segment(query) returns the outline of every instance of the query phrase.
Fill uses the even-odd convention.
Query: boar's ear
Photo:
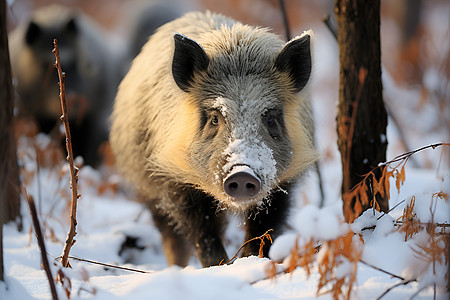
[[[283,48],[276,59],[275,64],[276,68],[280,71],[289,73],[294,81],[294,86],[297,92],[301,91],[309,80],[311,69],[311,60],[310,37],[309,33],[306,33],[289,41]]]
[[[66,34],[75,35],[78,33],[79,29],[77,18],[76,16],[72,16],[68,22],[67,22],[65,27],[64,29],[64,33]]]
[[[209,63],[209,58],[201,46],[195,41],[186,37],[186,36],[179,34],[174,34],[175,48],[172,66],[173,77],[176,83],[183,91],[188,92],[191,85],[194,72],[205,70]]]
[[[26,31],[25,38],[26,42],[28,45],[32,45],[41,37],[42,31],[39,25],[33,21],[31,21],[28,26],[27,30]]]

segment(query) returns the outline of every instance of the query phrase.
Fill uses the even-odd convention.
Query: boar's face
[[[294,149],[298,143],[292,141],[293,137],[309,143],[299,116],[300,103],[296,95],[305,85],[309,78],[311,67],[309,36],[305,35],[288,43],[282,50],[267,51],[259,48],[259,44],[241,40],[241,47],[232,42],[229,48],[207,54],[201,46],[191,39],[177,34],[175,38],[175,50],[172,68],[173,76],[176,83],[198,107],[200,119],[196,139],[190,143],[188,156],[191,169],[198,174],[201,182],[192,183],[217,199],[224,207],[241,210],[260,205],[278,185],[281,181],[297,175],[292,166],[300,163]],[[302,132],[296,135],[292,132]]]

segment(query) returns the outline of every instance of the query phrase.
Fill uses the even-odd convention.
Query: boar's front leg
[[[222,238],[226,222],[225,215],[217,210],[215,199],[193,188],[186,187],[178,189],[172,193],[174,197],[164,200],[165,204],[161,205],[158,200],[149,202],[155,224],[161,232],[165,254],[169,264],[176,264],[182,266],[186,266],[189,260],[191,246],[194,245],[199,260],[203,267],[207,267],[217,265],[224,259],[225,263],[228,259],[222,243]]]
[[[290,204],[289,201],[289,195],[285,192],[289,190],[290,184],[281,185],[282,190],[280,190],[273,192],[269,199],[270,205],[266,204],[267,206],[259,211],[255,212],[248,212],[245,221],[246,236],[245,240],[246,240],[263,235],[268,229],[274,229],[270,233],[272,239],[274,239],[281,234],[286,224]],[[259,255],[260,243],[258,239],[247,244],[242,251],[242,256]],[[271,245],[269,241],[265,240],[264,242],[263,253],[264,257],[268,257],[269,250]]]
[[[152,215],[154,222],[156,226],[159,230],[161,234],[163,247],[166,258],[169,265],[178,265],[184,268],[188,264],[191,254],[191,246],[192,246],[186,238],[186,235],[181,233],[175,229],[175,226],[169,217],[161,211],[157,209],[153,208],[152,211]]]
[[[217,209],[216,200],[212,197],[208,196],[202,192],[194,189],[189,189],[186,194],[186,203],[192,207],[180,210],[180,220],[184,218],[182,222],[184,226],[183,230],[185,230],[190,238],[193,242],[196,250],[197,256],[203,267],[207,267],[219,264],[222,260],[226,262],[228,258],[222,243],[222,239],[226,223],[226,216]]]

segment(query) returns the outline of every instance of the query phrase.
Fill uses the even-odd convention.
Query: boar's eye
[[[263,122],[269,133],[274,140],[278,139],[282,133],[283,127],[282,111],[276,109],[272,109],[268,111],[261,117],[263,118]]]
[[[219,119],[217,115],[213,115],[211,119],[211,124],[215,126],[219,125]]]
[[[202,129],[207,128],[213,128],[221,124],[221,116],[220,112],[213,110],[203,110],[201,116],[201,127]]]
[[[223,116],[219,113],[221,112],[213,111],[204,111],[202,118],[202,123],[201,121],[202,127],[201,134],[202,138],[206,140],[214,138],[218,133],[219,132],[221,127],[220,125],[224,123]]]

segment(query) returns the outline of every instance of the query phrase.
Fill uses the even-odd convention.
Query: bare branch
[[[251,242],[259,239],[261,242],[261,246],[262,248],[264,238],[268,238],[271,242],[271,238],[269,232],[273,231],[273,229],[268,229],[263,235],[256,237],[253,238],[243,243],[232,258],[225,263],[228,264],[229,264],[234,261],[239,253],[243,248],[246,245]],[[221,261],[219,265],[221,265],[223,261]]]
[[[401,161],[407,159],[413,155],[414,154],[423,150],[430,148],[434,149],[440,146],[450,146],[450,143],[442,143],[431,144],[402,154],[397,156],[393,159],[391,160],[380,164],[379,166],[385,166],[391,164],[395,162]]]
[[[332,24],[330,15],[328,14],[327,14],[323,16],[322,20],[336,40],[337,42],[337,29],[335,25],[333,24]]]
[[[406,281],[406,279],[400,276],[394,274],[385,270],[372,265],[366,262],[361,259],[359,261],[364,264],[374,269],[389,275],[393,277],[397,278],[403,281]],[[409,280],[412,281],[416,281],[414,280]]]
[[[412,296],[407,299],[410,300],[411,300],[415,298],[420,292],[429,287],[429,285],[426,285],[420,288],[412,295],[410,295]],[[434,299],[436,299],[435,296]]]
[[[147,274],[152,272],[142,270],[124,267],[104,263],[80,258],[72,256],[69,256],[68,258],[83,262],[100,265],[103,266],[110,268],[112,268],[129,271],[140,273],[144,273]]]
[[[288,42],[291,38],[290,28],[287,16],[284,0],[279,0],[280,7],[282,15],[283,21],[284,24],[286,37],[286,38]]]
[[[53,300],[57,300],[58,296],[56,290],[55,283],[52,276],[47,256],[46,251],[44,240],[41,228],[36,211],[35,205],[32,195],[28,196],[24,190],[23,193],[25,198],[26,198],[30,211],[37,240],[40,249],[43,267],[48,279]]]
[[[404,280],[400,282],[387,289],[384,293],[377,298],[377,300],[381,299],[383,297],[393,289],[399,286],[408,284],[413,281],[416,281],[414,280]]]
[[[69,123],[65,98],[65,75],[62,70],[59,53],[57,41],[56,39],[53,40],[54,46],[53,52],[56,60],[55,63],[59,79],[60,95],[59,95],[61,102],[62,114],[61,119],[64,125],[66,136],[66,147],[68,155],[67,159],[69,164],[71,178],[70,187],[72,191],[72,196],[70,218],[70,227],[63,250],[62,259],[62,263],[63,267],[70,267],[68,259],[70,250],[75,242],[74,238],[76,234],[76,228],[77,222],[76,217],[77,205],[77,201],[79,197],[77,190],[78,170],[74,165],[74,161]]]

